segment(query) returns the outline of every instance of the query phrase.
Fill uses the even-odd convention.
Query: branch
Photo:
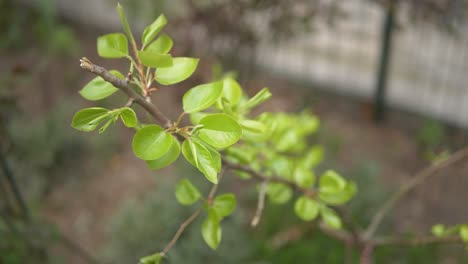
[[[80,67],[103,78],[106,81],[112,84],[112,85],[126,93],[129,98],[141,106],[149,113],[162,125],[166,128],[171,127],[172,123],[159,109],[157,106],[148,101],[142,96],[135,92],[126,80],[122,80],[118,78],[112,74],[106,69],[100,66],[94,64],[85,57],[80,60]]]
[[[370,224],[367,229],[364,235],[365,238],[370,239],[374,234],[386,215],[395,205],[400,199],[413,189],[421,184],[436,172],[440,170],[456,163],[468,157],[468,146],[458,151],[453,154],[443,161],[434,164],[424,169],[418,173],[410,180],[405,184],[400,187],[398,191],[391,196],[382,206],[377,212],[372,219]]]
[[[425,236],[412,238],[398,237],[391,237],[377,238],[373,240],[375,245],[380,246],[394,245],[397,246],[412,246],[432,244],[445,243],[462,243],[463,241],[460,236],[453,235],[455,236],[446,236],[442,237],[432,236]]]
[[[258,202],[256,211],[254,216],[251,222],[251,226],[255,228],[258,224],[261,218],[264,207],[265,201],[266,192],[267,188],[267,181],[263,181],[261,185],[258,198]]]

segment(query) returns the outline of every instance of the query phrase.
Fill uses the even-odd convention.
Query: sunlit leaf
[[[143,45],[148,45],[157,35],[167,23],[167,21],[164,15],[160,15],[154,22],[147,27],[145,29],[142,35],[142,41]]]
[[[180,154],[181,148],[179,142],[173,136],[172,139],[173,141],[170,148],[168,152],[161,157],[157,159],[153,160],[150,160],[146,161],[148,166],[153,170],[163,168],[171,164],[175,161],[176,161]]]
[[[177,58],[173,58],[172,64],[173,65],[169,67],[159,68],[156,71],[156,75],[155,80],[161,84],[166,85],[170,85],[178,83],[185,80],[191,76],[195,71],[198,65],[199,59],[183,57],[179,57]]]
[[[128,55],[128,43],[127,39],[125,35],[121,33],[112,33],[99,37],[97,40],[97,47],[99,56],[106,58],[120,58],[124,57]]]
[[[235,143],[240,139],[242,132],[240,125],[233,119],[227,115],[223,114],[214,114],[206,116],[200,120],[199,124],[204,126],[198,131],[198,136],[204,141],[214,147],[219,148],[224,148],[229,146]]]
[[[186,113],[198,112],[207,108],[214,104],[221,94],[222,88],[222,82],[213,82],[210,83],[199,85],[192,88],[185,93],[183,97],[183,108]]]
[[[79,92],[85,99],[93,101],[100,100],[105,98],[115,93],[118,89],[111,84],[100,77],[96,77],[83,87]],[[115,70],[111,70],[110,73],[122,80],[124,79],[124,76],[119,72]]]
[[[135,155],[140,158],[144,160],[154,160],[160,158],[168,152],[173,142],[173,139],[171,135],[163,130],[162,128],[156,125],[148,125],[137,131],[133,139],[132,144]]]
[[[319,212],[320,206],[318,202],[312,199],[305,196],[301,196],[296,200],[294,208],[296,215],[300,218],[305,221],[309,221],[313,220],[317,217]]]
[[[138,56],[143,64],[146,66],[155,68],[164,67],[169,67],[173,65],[173,60],[171,55],[158,53],[150,50],[146,50],[144,51],[140,51],[138,52]]]
[[[213,208],[220,217],[225,217],[231,214],[235,208],[236,206],[236,199],[235,195],[231,193],[226,193],[228,194],[223,194],[216,197],[213,202]]]
[[[110,110],[104,108],[96,107],[83,109],[76,113],[72,121],[72,127],[78,130],[89,132],[95,130],[100,123],[109,116]]]
[[[176,189],[175,194],[177,199],[180,204],[185,205],[191,205],[198,201],[201,197],[201,195],[198,189],[187,179],[183,179],[176,185]]]
[[[207,218],[206,218],[202,224],[202,235],[204,240],[210,248],[214,250],[215,249],[219,246],[220,240],[221,242],[222,233],[219,220],[215,212],[211,211],[210,210]]]

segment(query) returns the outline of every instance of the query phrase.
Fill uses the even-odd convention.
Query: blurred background
[[[326,148],[325,162],[318,169],[335,168],[343,175],[356,181],[360,192],[350,203],[349,212],[356,225],[365,226],[380,204],[399,186],[420,170],[468,144],[468,2],[464,0],[196,0],[121,0],[137,35],[160,14],[164,13],[169,22],[165,30],[175,41],[173,56],[201,57],[201,63],[194,76],[177,87],[162,89],[152,98],[169,117],[176,118],[181,111],[181,97],[189,87],[210,80],[212,71],[233,71],[250,96],[266,85],[273,91],[273,97],[261,110],[298,112],[308,108],[321,119],[321,131],[311,139],[311,144],[320,143]],[[79,68],[79,58],[85,56],[97,64],[125,72],[126,61],[100,59],[96,52],[96,38],[100,35],[121,30],[115,0],[0,0],[0,263],[136,263],[139,258],[161,249],[191,211],[177,204],[173,194],[174,183],[183,176],[200,174],[183,160],[163,170],[151,171],[133,155],[131,147],[132,131],[120,125],[101,134],[76,132],[69,126],[75,111],[92,105],[76,93],[94,76]],[[221,189],[240,194],[237,211],[223,225],[223,241],[217,251],[212,251],[203,243],[197,221],[180,239],[169,255],[169,263],[358,263],[358,252],[348,251],[343,243],[326,236],[309,224],[302,223],[294,215],[291,204],[279,206],[267,204],[259,228],[250,227],[249,222],[256,208],[256,187],[232,177],[225,177]],[[383,234],[402,234],[410,236],[427,233],[435,222],[451,225],[468,221],[468,166],[466,162],[454,166],[428,181],[399,204],[384,224]],[[432,245],[415,247],[382,246],[375,254],[375,263],[468,263],[468,254],[462,245]],[[113,107],[125,104],[126,98],[120,95],[99,102],[100,106]],[[197,185],[210,188],[203,177],[192,176]]]

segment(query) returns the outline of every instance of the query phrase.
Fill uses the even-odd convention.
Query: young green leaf
[[[123,28],[125,32],[132,42],[135,42],[132,32],[126,17],[125,14],[125,13],[120,3],[118,3],[117,8],[121,21]]]
[[[357,190],[356,184],[352,182],[348,182],[345,187],[341,192],[335,193],[319,192],[319,196],[320,200],[330,205],[340,205],[344,204],[350,200],[353,197]]]
[[[147,27],[145,29],[142,35],[142,42],[145,46],[149,44],[157,35],[167,23],[167,21],[164,15],[160,15],[154,22]]]
[[[247,140],[251,142],[258,142],[266,140],[269,136],[268,129],[263,123],[255,120],[250,120],[246,119],[241,121],[240,124],[242,128],[242,139]]]
[[[115,93],[118,89],[111,84],[100,77],[96,77],[83,87],[79,92],[85,99],[92,101],[100,100],[105,98]],[[122,80],[124,79],[124,76],[119,72],[115,70],[111,70],[110,73]]]
[[[190,120],[193,125],[198,125],[201,119],[202,119],[208,115],[210,115],[210,113],[200,112],[195,112],[190,114]]]
[[[161,84],[166,85],[170,85],[178,83],[187,79],[193,74],[197,67],[199,59],[183,57],[179,57],[177,58],[173,58],[173,62],[172,66],[163,68],[158,68],[156,71],[156,75],[155,80]]]
[[[115,122],[118,118],[118,114],[114,113],[113,113],[109,115],[110,119],[109,117],[107,121],[102,127],[99,128],[99,132],[100,134],[104,132],[109,126],[111,123]]]
[[[333,210],[325,206],[322,206],[320,211],[322,219],[327,226],[334,229],[340,229],[342,225],[341,219],[339,217]]]
[[[324,193],[332,194],[342,192],[346,186],[346,182],[340,175],[335,172],[331,170],[327,170],[321,177],[319,182],[320,192]]]
[[[163,258],[164,257],[160,254],[162,253],[157,253],[155,254],[141,258],[139,264],[160,264]]]
[[[210,145],[217,148],[224,148],[229,146],[235,143],[240,139],[242,132],[240,125],[233,119],[227,115],[223,114],[213,114],[207,116],[200,120],[199,124],[204,126],[198,131],[198,136],[204,141]]]
[[[78,130],[87,132],[95,130],[100,123],[109,116],[110,110],[104,108],[96,107],[83,109],[76,113],[72,121],[72,127]]]
[[[137,131],[133,139],[132,144],[135,155],[140,158],[144,160],[154,160],[160,158],[168,152],[173,142],[173,138],[170,134],[166,132],[160,127],[156,125],[148,125]]]
[[[228,78],[223,79],[223,88],[221,98],[225,98],[231,105],[236,105],[239,101],[242,96],[242,90],[240,85],[237,81],[232,78],[228,77]]]
[[[266,192],[271,202],[277,204],[283,204],[287,202],[291,199],[292,195],[292,191],[291,188],[283,184],[279,183],[268,183]]]
[[[303,166],[310,169],[322,162],[324,155],[324,151],[322,146],[318,145],[317,145],[313,147],[304,155],[304,157],[301,162]]]
[[[433,226],[432,227],[432,231],[431,229],[432,234],[438,237],[441,237],[445,235],[445,226],[441,224],[437,224]]]
[[[297,166],[294,171],[294,174],[293,172],[295,182],[301,187],[303,188],[307,188],[311,186],[315,183],[315,177],[314,173],[310,170],[299,166]]]
[[[197,112],[206,109],[214,104],[221,94],[222,88],[222,82],[218,81],[219,82],[215,82],[199,85],[192,88],[185,93],[183,97],[183,110],[187,113]]]
[[[198,189],[187,179],[183,179],[176,185],[176,189],[175,194],[177,199],[180,204],[185,205],[191,205],[198,201],[201,197],[201,195]]]
[[[191,140],[185,140],[182,145],[182,151],[183,155],[188,162],[193,165],[193,166],[198,168],[199,165],[197,157],[197,153],[195,145],[193,141]]]
[[[221,240],[222,235],[222,231],[220,225],[219,218],[217,217],[215,212],[211,211],[210,210],[207,218],[206,218],[202,224],[202,230],[201,228],[203,238],[204,240],[210,248],[214,250],[218,247]]]
[[[161,34],[158,38],[149,45],[147,46],[145,50],[161,54],[164,54],[168,53],[171,49],[173,45],[173,40],[166,34]]]
[[[97,47],[99,56],[106,58],[120,58],[124,57],[128,55],[128,43],[127,39],[125,35],[121,33],[112,33],[99,37],[97,40]]]
[[[266,87],[261,90],[255,95],[247,101],[247,103],[243,106],[247,109],[251,109],[256,106],[260,104],[269,99],[272,95],[268,88],[267,89]]]
[[[173,65],[173,60],[171,55],[167,54],[161,54],[150,50],[146,50],[144,51],[140,51],[138,52],[138,56],[143,64],[146,66],[155,68],[164,67],[169,67]]]
[[[231,193],[227,193],[227,194],[220,195],[215,198],[213,202],[213,208],[220,217],[225,217],[231,214],[235,208],[236,206],[236,199],[235,195]]]
[[[462,239],[465,243],[468,243],[468,225],[461,225],[459,230],[459,234]]]
[[[296,200],[294,208],[296,215],[300,218],[305,221],[309,221],[313,220],[317,217],[319,212],[320,206],[318,202],[312,199],[305,196],[302,196]]]
[[[137,118],[135,113],[132,108],[127,107],[125,107],[121,109],[120,113],[120,117],[125,126],[130,128],[135,127],[136,127],[137,123]]]
[[[159,159],[146,161],[148,166],[153,170],[163,168],[173,163],[179,157],[181,149],[180,146],[179,142],[173,137],[172,136],[173,142],[168,152],[161,157]]]
[[[182,152],[187,161],[188,161],[194,166],[198,168],[205,176],[208,180],[215,184],[217,184],[218,179],[217,178],[219,170],[220,172],[219,166],[219,162],[217,157],[212,155],[212,154],[208,148],[197,142],[190,140],[185,140],[182,146]]]

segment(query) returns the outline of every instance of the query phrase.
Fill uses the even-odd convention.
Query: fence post
[[[381,35],[380,47],[379,64],[376,79],[376,90],[374,100],[374,118],[375,122],[379,122],[384,120],[385,116],[386,104],[385,100],[387,79],[391,55],[392,45],[392,37],[394,28],[394,24],[396,8],[396,0],[389,0],[385,8],[386,13],[383,21]]]

